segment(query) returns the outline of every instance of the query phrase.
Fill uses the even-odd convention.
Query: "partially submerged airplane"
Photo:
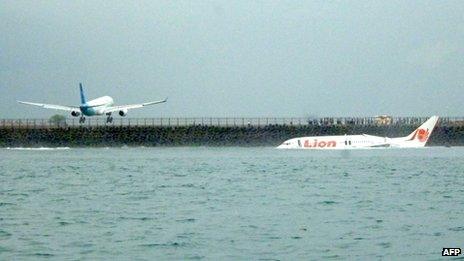
[[[438,120],[438,116],[432,116],[411,134],[405,137],[392,138],[368,135],[366,134],[359,135],[327,136],[318,136],[294,138],[286,141],[276,148],[283,149],[346,149],[365,148],[386,147],[409,148],[417,148],[425,146]]]
[[[29,105],[38,106],[47,109],[52,109],[65,111],[69,111],[73,117],[80,117],[79,122],[84,124],[85,120],[85,116],[92,116],[107,115],[107,123],[111,123],[113,119],[110,115],[114,112],[118,112],[119,115],[123,117],[127,115],[129,109],[134,109],[156,104],[167,102],[167,98],[163,100],[144,103],[127,105],[115,106],[112,98],[108,96],[104,96],[93,100],[87,101],[84,94],[83,88],[81,82],[79,85],[81,102],[80,106],[70,106],[47,104],[18,101],[19,103]]]

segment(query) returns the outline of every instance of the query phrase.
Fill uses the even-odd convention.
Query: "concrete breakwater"
[[[256,126],[252,125],[242,126],[213,126],[201,125],[179,126],[89,126],[74,127],[66,126],[37,126],[33,127],[7,126],[0,126],[0,147],[29,147],[52,146],[94,146],[98,147],[105,146],[236,146],[275,146],[290,138],[302,136],[358,134],[366,133],[372,135],[394,137],[407,135],[421,124],[398,124],[385,126],[356,124],[336,125],[319,125],[307,124],[305,125],[272,125]],[[429,141],[429,146],[464,146],[464,125],[446,124],[436,127]]]

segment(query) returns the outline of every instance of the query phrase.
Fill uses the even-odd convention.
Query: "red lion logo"
[[[426,142],[429,135],[429,131],[424,129],[419,129],[417,133],[417,137],[420,142]]]

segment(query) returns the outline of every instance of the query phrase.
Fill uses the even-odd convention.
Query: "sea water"
[[[172,259],[241,260],[380,259],[415,259],[419,260],[440,258],[443,247],[464,247],[464,148],[385,149],[342,151],[307,151],[277,150],[273,148],[132,148],[10,148],[0,149],[0,260],[47,258],[61,260],[168,260]]]

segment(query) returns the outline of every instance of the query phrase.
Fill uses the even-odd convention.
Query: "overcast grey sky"
[[[118,104],[134,103],[170,97],[167,104],[130,111],[129,116],[137,117],[184,116],[367,116],[382,114],[424,116],[434,114],[454,116],[464,116],[464,1],[231,1],[0,1],[0,118],[48,117],[56,112],[17,104],[16,99],[31,101],[75,105],[79,104],[78,83],[83,82],[88,98],[110,94]]]

